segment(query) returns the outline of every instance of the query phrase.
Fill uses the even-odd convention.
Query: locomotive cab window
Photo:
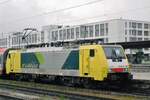
[[[108,59],[125,59],[125,55],[121,47],[111,47],[105,46],[103,47],[104,49],[105,54],[107,58]]]
[[[8,57],[11,58],[10,54],[9,53]]]
[[[95,55],[95,50],[94,49],[90,49],[90,57],[94,57]]]

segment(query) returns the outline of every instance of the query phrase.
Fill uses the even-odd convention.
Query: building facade
[[[9,36],[6,32],[6,34],[2,33],[0,36],[0,48],[9,48]]]
[[[80,25],[74,26],[64,27],[57,29],[53,29],[49,32],[49,36],[50,42],[65,41],[70,41],[92,39],[102,39],[102,42],[106,43],[117,42],[124,42],[135,41],[139,41],[150,40],[150,22],[140,21],[133,20],[119,19],[112,19],[114,20],[110,20],[99,22],[91,23]]]
[[[0,38],[0,47],[8,47],[6,48],[13,47],[21,47],[25,45],[37,44],[42,43],[61,42],[66,42],[80,40],[97,39],[101,39],[101,42],[105,43],[120,42],[139,41],[150,40],[150,22],[133,20],[121,19],[113,19],[111,20],[102,21],[100,22],[88,23],[80,25],[70,26],[51,25],[45,26],[42,27],[42,31],[40,32],[34,31],[36,32],[32,32],[23,40],[22,38],[24,34],[21,32],[15,32],[5,35],[4,33]]]
[[[2,35],[4,36],[0,38],[0,48],[21,48],[27,45],[32,45],[41,43],[41,37],[40,32],[31,32],[31,33],[24,36],[24,33],[22,32],[13,32],[6,35]],[[24,37],[26,38],[23,38]]]
[[[60,28],[62,28],[62,26],[60,25],[48,25],[46,26],[42,26],[41,37],[41,42],[44,43],[50,43],[51,38],[50,34],[52,30],[56,29],[56,30]]]
[[[12,48],[16,48],[25,47],[23,46],[29,45],[40,44],[41,43],[41,39],[40,32],[35,32],[37,31],[33,32],[35,31],[31,32],[29,35],[28,32],[25,36],[23,32],[17,32],[12,34],[11,37],[11,42],[10,40],[11,46]]]

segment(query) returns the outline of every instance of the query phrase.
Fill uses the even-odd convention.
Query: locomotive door
[[[11,53],[10,66],[10,71],[13,72],[20,72],[21,70],[21,60],[20,62],[21,55],[18,51],[17,53]]]
[[[89,52],[89,61],[90,75],[93,76],[94,76],[95,72],[94,73],[95,66],[96,62],[95,64],[96,60],[95,62],[96,58],[96,53],[95,55],[96,51],[95,53],[96,50],[94,49],[90,49]]]
[[[89,50],[87,49],[83,49],[82,52],[82,75],[84,76],[88,76],[90,73],[90,69],[89,66],[90,68],[89,63],[89,58],[90,60],[89,55]]]
[[[10,71],[13,71],[14,70],[15,60],[15,53],[11,53],[10,56]]]

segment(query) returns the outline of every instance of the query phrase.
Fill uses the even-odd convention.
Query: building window
[[[18,37],[16,35],[16,44],[18,44]]]
[[[35,34],[32,34],[32,38],[30,34],[30,37],[28,39],[30,40],[31,37],[31,43],[35,43]]]
[[[125,35],[127,35],[127,30],[125,30]]]
[[[142,38],[138,38],[138,41],[142,41]]]
[[[104,36],[104,24],[100,24],[100,35],[103,36]]]
[[[79,38],[79,27],[76,27],[76,38]]]
[[[59,30],[59,39],[62,40],[63,40],[63,31],[61,30]]]
[[[63,37],[65,41],[66,38],[66,29],[64,29],[63,32]]]
[[[58,40],[58,31],[55,31],[55,40]]]
[[[17,35],[17,44],[19,44],[19,37]]]
[[[85,38],[85,33],[86,27],[85,26],[81,26],[80,29],[81,32],[80,35],[81,38]]]
[[[127,28],[127,22],[125,22],[125,28]]]
[[[129,33],[131,36],[132,32],[131,34],[132,30],[129,30]]]
[[[131,22],[129,22],[129,26],[131,29]]]
[[[127,42],[127,37],[125,37],[125,42]]]
[[[136,30],[132,30],[132,35],[136,36]]]
[[[136,41],[138,39],[135,37],[130,37],[130,41]]]
[[[41,42],[44,42],[44,31],[42,31],[41,34]]]
[[[38,40],[37,35],[38,34],[33,34],[35,35],[35,43],[37,43],[37,38]]]
[[[34,43],[34,34],[32,34],[32,43]],[[29,39],[25,40],[25,41],[29,41],[27,40]]]
[[[99,36],[99,24],[96,24],[95,27],[95,35],[96,37]]]
[[[85,38],[88,37],[89,33],[88,32],[89,27],[87,26],[85,26]]]
[[[92,37],[93,37],[93,32],[94,34],[93,29],[93,25],[92,25],[90,26],[89,27],[89,36]]]
[[[132,22],[132,28],[136,28],[136,23],[134,22]]]
[[[29,43],[31,43],[31,35],[27,36],[29,37]]]
[[[14,44],[16,44],[16,37],[14,37]]]
[[[142,29],[142,23],[138,23],[138,28]]]
[[[140,29],[138,32],[138,36],[142,36],[142,31]]]
[[[33,43],[35,43],[35,34],[32,34],[33,39],[32,42]]]
[[[71,37],[70,33],[70,29],[67,29],[67,39],[70,39],[70,35]]]
[[[34,33],[33,35],[34,39],[33,43],[35,43],[36,38]]]
[[[22,42],[23,44],[27,42],[26,41],[25,39],[22,39]]]
[[[54,36],[54,31],[52,31],[52,40],[53,42],[55,37]]]
[[[85,38],[88,37],[88,26],[81,26],[80,29],[81,31],[80,36],[81,38]]]
[[[12,44],[14,45],[15,44],[14,41],[14,36],[12,39]]]
[[[144,31],[144,36],[149,36],[149,35],[148,31]]]
[[[19,41],[21,45],[22,43],[22,36],[18,37],[20,38]]]
[[[74,39],[74,28],[71,28],[71,39]]]
[[[106,28],[106,35],[108,35],[108,23],[105,24]]]
[[[144,41],[148,41],[150,39],[148,38],[144,38]]]
[[[108,43],[108,38],[107,39],[106,37],[105,42]]]
[[[148,24],[144,24],[144,29],[148,29]]]
[[[20,40],[22,40],[22,36],[18,36],[18,44],[20,45],[22,41]]]

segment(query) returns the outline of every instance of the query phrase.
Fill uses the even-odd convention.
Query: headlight
[[[128,71],[128,68],[125,68],[125,71]]]

